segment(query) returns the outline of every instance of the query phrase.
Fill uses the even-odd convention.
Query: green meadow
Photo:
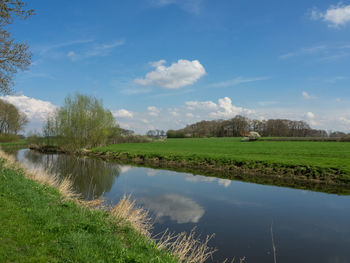
[[[165,141],[157,141],[150,143],[133,143],[117,144],[99,148],[91,149],[96,153],[101,152],[126,153],[131,155],[148,157],[150,158],[157,157],[176,160],[192,160],[215,161],[216,164],[224,164],[232,161],[252,164],[253,163],[263,163],[268,166],[289,166],[287,167],[299,166],[316,169],[322,172],[323,169],[336,170],[339,176],[346,181],[350,180],[350,143],[346,142],[325,142],[303,141],[267,141],[241,142],[239,138],[192,138],[190,139],[168,139]]]

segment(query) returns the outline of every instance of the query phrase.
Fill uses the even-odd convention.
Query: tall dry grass
[[[130,199],[132,197],[124,195],[121,199],[118,204],[113,207],[110,212],[114,217],[120,220],[124,220],[130,223],[132,227],[148,238],[156,242],[158,249],[163,249],[167,250],[172,254],[179,259],[180,262],[197,263],[203,263],[215,253],[216,249],[209,247],[208,243],[215,235],[208,236],[202,241],[199,236],[196,236],[194,229],[188,234],[184,232],[177,234],[166,231],[160,235],[152,236],[151,231],[153,227],[151,218],[147,210],[136,206],[135,201]]]
[[[206,236],[203,242],[198,235],[197,238],[193,228],[190,233],[182,232],[178,234],[169,233],[168,231],[165,231],[161,237],[157,240],[156,238],[157,246],[160,249],[167,249],[174,255],[182,262],[204,263],[207,259],[211,257],[217,250],[208,246],[209,241],[216,235]]]
[[[6,161],[3,166],[7,168],[19,171],[27,178],[38,182],[43,185],[47,185],[58,189],[58,190],[65,199],[72,200],[77,200],[80,196],[74,192],[72,180],[69,178],[64,178],[60,181],[58,175],[54,174],[49,174],[47,171],[40,167],[31,167],[25,164],[18,163],[13,156],[7,154],[0,149],[0,158],[5,159]]]
[[[116,218],[124,220],[130,223],[132,227],[138,231],[142,234],[151,239],[151,230],[153,227],[151,220],[147,211],[135,205],[135,200],[131,200],[130,196],[124,195],[121,199],[110,211],[111,215]]]

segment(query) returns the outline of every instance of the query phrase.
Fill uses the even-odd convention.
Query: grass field
[[[224,164],[232,160],[246,163],[263,162],[267,165],[277,166],[281,165],[292,166],[299,166],[315,168],[322,172],[322,169],[333,169],[340,171],[342,179],[350,181],[350,143],[346,142],[321,142],[299,141],[271,141],[241,142],[239,138],[196,138],[192,139],[169,139],[165,142],[117,144],[91,150],[94,152],[105,152],[126,153],[134,155],[140,155],[152,158],[155,157],[170,158],[176,160],[191,160],[195,159],[202,160],[214,160],[218,163]]]
[[[10,142],[6,142],[0,143],[0,146],[5,147],[18,147],[27,146],[28,144],[27,140],[23,139],[19,139],[18,141]]]
[[[0,262],[131,262],[135,263],[152,262],[179,262],[172,256],[163,250],[158,250],[155,243],[147,239],[127,225],[121,225],[112,220],[108,213],[103,211],[95,211],[82,207],[71,201],[64,201],[57,189],[41,185],[34,181],[25,178],[20,171],[9,169],[4,166],[5,160],[0,158]]]

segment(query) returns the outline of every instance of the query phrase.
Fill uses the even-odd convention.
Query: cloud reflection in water
[[[189,223],[198,223],[201,218],[204,214],[205,210],[193,200],[179,195],[173,194],[167,194],[159,196],[149,197],[140,198],[139,201],[144,204],[147,209],[155,213],[155,214],[158,219],[162,217],[168,216],[172,220],[176,221],[178,224]]]

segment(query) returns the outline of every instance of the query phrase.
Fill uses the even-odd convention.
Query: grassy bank
[[[19,140],[11,142],[1,142],[0,145],[2,147],[24,147],[28,145],[28,143],[26,139],[19,139]]]
[[[171,167],[177,166],[182,167],[197,168],[209,171],[218,172],[226,174],[228,178],[230,173],[239,172],[258,173],[261,175],[272,176],[295,180],[308,181],[316,183],[337,184],[350,184],[350,144],[346,142],[277,141],[260,141],[244,143],[240,142],[240,138],[202,138],[198,139],[169,139],[165,142],[159,142],[135,144],[124,144],[112,145],[105,147],[92,149],[93,154],[108,157],[106,158],[125,160],[132,160],[138,163],[147,162],[162,163]]]
[[[62,195],[58,190],[48,185],[41,179],[44,185],[25,177],[25,171],[16,167],[3,158],[0,159],[0,262],[141,262],[179,262],[167,251],[158,249],[156,243],[138,232],[126,222],[118,220],[106,211],[95,210],[79,205],[72,199]],[[64,191],[64,186],[60,185],[60,192]]]

